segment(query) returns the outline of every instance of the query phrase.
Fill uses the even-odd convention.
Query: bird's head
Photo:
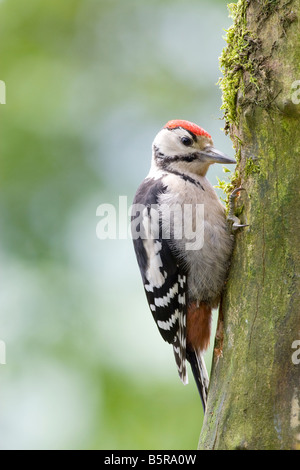
[[[197,125],[185,120],[172,120],[167,123],[156,136],[153,143],[153,164],[160,169],[167,171],[175,171],[185,174],[190,173],[200,175],[205,175],[210,165],[214,163],[235,164],[235,160],[214,148],[211,136],[203,129]]]

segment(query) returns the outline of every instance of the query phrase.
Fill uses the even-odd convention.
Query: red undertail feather
[[[198,306],[196,302],[189,305],[187,313],[187,347],[188,347],[197,351],[204,351],[208,348],[210,340],[212,310],[210,306],[203,302],[200,302]]]

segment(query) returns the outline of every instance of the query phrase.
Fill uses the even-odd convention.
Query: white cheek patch
[[[164,127],[157,135],[153,143],[163,154],[169,157],[176,156],[176,155],[184,153],[184,154],[193,153],[195,150],[194,146],[188,147],[181,142],[181,138],[188,136],[187,131],[179,127],[180,128],[170,130]]]

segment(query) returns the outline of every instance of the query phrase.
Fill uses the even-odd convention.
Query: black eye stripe
[[[161,162],[163,163],[159,163],[159,165],[163,165],[167,167],[170,163],[179,161],[192,162],[198,158],[198,156],[197,152],[189,154],[190,155],[178,155],[168,156],[161,152],[160,152],[158,147],[154,145],[154,153],[156,160]]]
[[[196,141],[197,143],[197,136],[191,131],[187,129],[185,129],[191,136],[195,143]]]

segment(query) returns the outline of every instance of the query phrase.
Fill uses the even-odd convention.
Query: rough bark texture
[[[300,103],[300,95],[294,82],[300,79],[300,0],[240,0],[231,7],[234,23],[227,35],[228,46],[220,59],[224,74],[222,82],[226,128],[234,142],[239,163],[230,188],[240,185],[244,188],[239,200],[239,214],[241,221],[250,225],[238,233],[223,302],[223,339],[219,336],[216,342],[216,353],[223,342],[223,354],[219,358],[215,354],[208,399],[208,404],[198,449],[300,449],[300,364],[292,360],[294,342],[300,338],[299,271],[300,222],[299,192],[300,168]]]

